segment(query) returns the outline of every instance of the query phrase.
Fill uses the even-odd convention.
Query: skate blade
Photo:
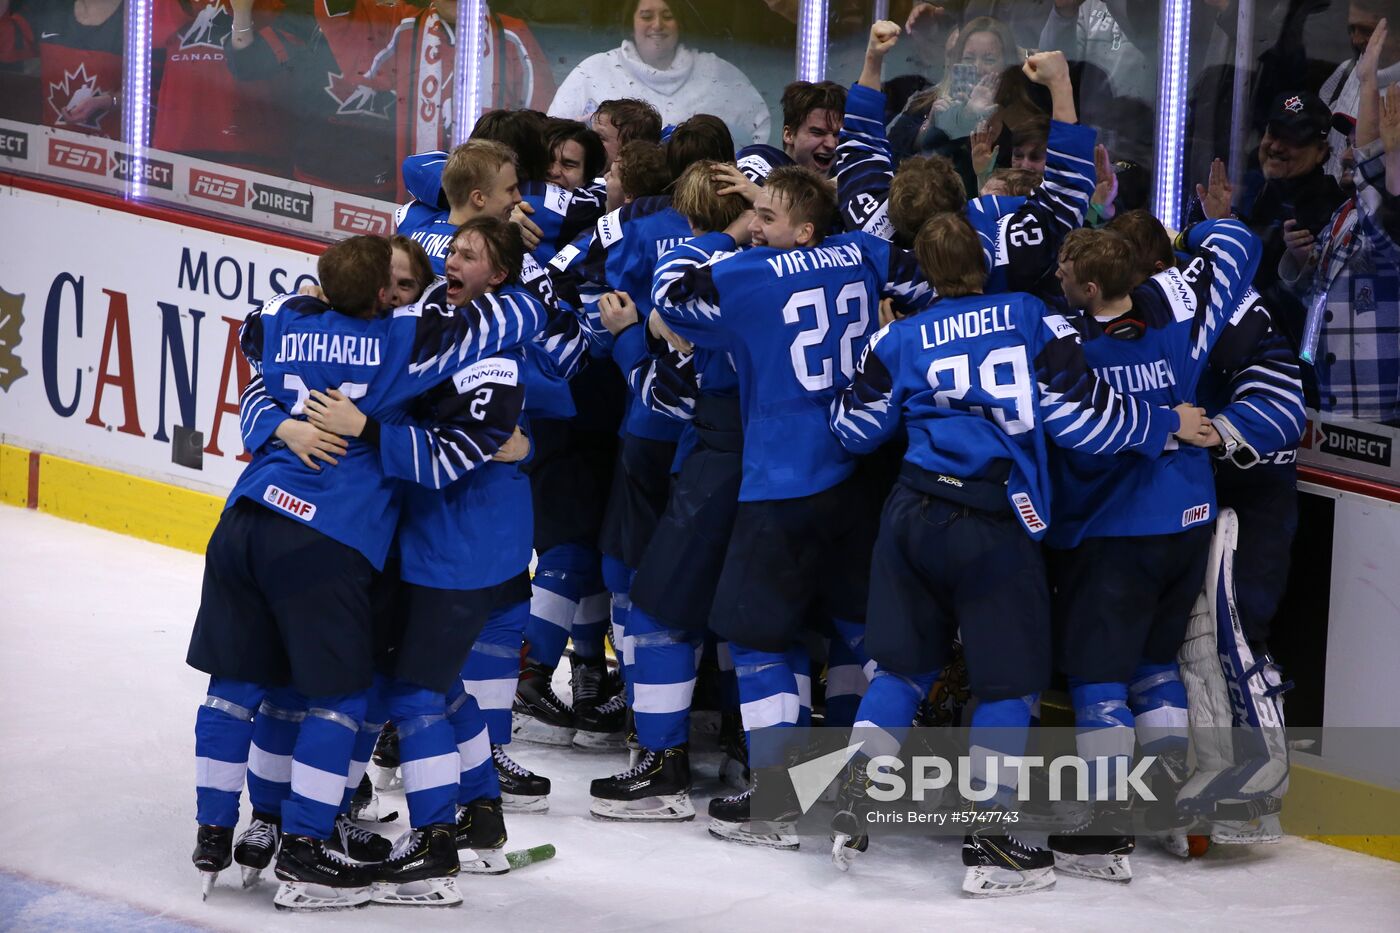
[[[247,889],[254,887],[261,881],[263,869],[247,866],[241,866],[242,882],[242,888]]]
[[[620,731],[607,733],[603,732],[596,732],[580,729],[574,732],[572,743],[573,747],[582,749],[606,751],[620,750],[626,747],[626,734]]]
[[[591,815],[598,819],[610,821],[645,822],[684,822],[693,820],[697,814],[687,792],[682,794],[653,796],[632,801],[607,800],[594,797],[590,810]]]
[[[509,794],[502,791],[502,808],[504,812],[525,813],[546,813],[549,809],[549,796],[530,796]]]
[[[1214,822],[1210,836],[1211,843],[1221,845],[1269,845],[1278,844],[1282,838],[1281,828],[1275,818],[1272,825],[1266,825],[1257,820],[1245,822]]]
[[[440,877],[401,883],[377,882],[372,885],[369,899],[375,903],[396,906],[427,907],[454,907],[460,905],[463,899],[452,877]]]
[[[534,744],[558,747],[569,747],[573,745],[576,730],[572,728],[548,725],[531,716],[518,713],[512,713],[512,736],[517,739]]]
[[[206,901],[213,888],[219,872],[205,872],[201,871],[201,899]]]
[[[511,870],[503,849],[469,848],[459,849],[460,870],[464,873],[484,875],[498,875],[507,873]]]
[[[370,902],[371,887],[337,888],[302,882],[291,882],[283,881],[272,902],[277,909],[307,911],[334,910],[360,907]]]
[[[843,833],[833,833],[832,840],[831,858],[835,867],[842,872],[848,872],[850,867],[857,857],[863,853],[864,849],[855,844],[854,837]]]
[[[384,768],[371,762],[367,769],[370,775],[372,787],[381,792],[402,790],[403,784],[401,773],[397,768],[393,769]]]
[[[1021,895],[1049,889],[1055,887],[1056,879],[1054,869],[1050,868],[1033,869],[1021,871],[991,866],[972,866],[967,869],[962,887],[963,893],[971,897],[985,898]]]
[[[1131,867],[1127,855],[1096,854],[1092,855],[1073,855],[1055,852],[1055,868],[1064,873],[1073,876],[1119,883],[1129,883],[1132,879]]]
[[[798,849],[800,840],[793,830],[792,824],[763,822],[733,823],[712,818],[708,827],[709,834],[717,838],[742,844],[788,851]]]

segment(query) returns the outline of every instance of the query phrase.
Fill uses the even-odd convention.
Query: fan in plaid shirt
[[[1308,304],[1322,301],[1323,323],[1315,360],[1322,410],[1338,415],[1390,424],[1400,424],[1400,242],[1400,197],[1395,192],[1400,190],[1400,86],[1393,87],[1384,99],[1377,90],[1374,58],[1369,47],[1360,64],[1362,97],[1357,129],[1357,185],[1355,194],[1337,210],[1301,268],[1294,253],[1285,254],[1279,268],[1281,282]]]

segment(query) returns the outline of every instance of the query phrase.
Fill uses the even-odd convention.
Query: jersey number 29
[[[973,388],[973,369],[968,354],[936,359],[928,368],[927,379],[934,392],[935,403],[940,407],[958,409],[993,418],[1007,434],[1013,436],[1031,430],[1035,423],[1034,401],[1025,347],[1017,345],[998,348],[990,351],[975,369],[977,387],[982,395],[1010,404],[985,406],[971,402],[965,397]]]

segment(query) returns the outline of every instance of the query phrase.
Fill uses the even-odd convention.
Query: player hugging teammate
[[[990,766],[1025,752],[1040,693],[1065,674],[1095,788],[1113,783],[1140,750],[1158,757],[1164,839],[1182,853],[1188,817],[1226,841],[1269,841],[1286,778],[1278,667],[1233,621],[1236,512],[1218,515],[1217,474],[1231,478],[1228,501],[1263,512],[1241,471],[1297,444],[1302,404],[1296,363],[1251,285],[1260,244],[1239,221],[1207,221],[1172,236],[1145,212],[1129,212],[1102,231],[1081,230],[1095,182],[1095,129],[1079,125],[1064,56],[1038,52],[1022,70],[1052,98],[1044,179],[1025,196],[968,198],[953,164],[936,156],[894,163],[884,131],[880,68],[900,29],[875,23],[863,72],[853,88],[796,83],[784,94],[784,145],[738,152],[718,119],[697,114],[661,140],[660,119],[641,101],[605,101],[591,128],[522,111],[487,114],[462,147],[408,158],[399,238],[351,237],[319,260],[320,294],[277,297],[246,318],[241,342],[254,374],[240,405],[248,464],[212,537],[188,663],[211,676],[196,718],[197,865],[207,883],[237,860],[248,884],[273,864],[280,908],[460,904],[455,875],[507,871],[505,811],[547,809],[551,783],[506,754],[511,739],[633,752],[631,766],[591,782],[591,812],[602,820],[691,821],[691,734],[715,711],[734,795],[709,801],[710,834],[749,845],[796,849],[796,813],[754,815],[754,770],[796,761],[791,736],[823,701],[825,725],[859,729],[866,742],[840,779],[831,854],[843,870],[867,848],[871,757],[892,752],[961,645],[989,813],[1016,800],[1016,768]],[[965,892],[976,897],[1020,894],[1053,886],[1056,871],[1126,882],[1134,841],[1127,812],[1100,806],[1082,823],[1039,838],[990,821],[964,840]],[[399,773],[411,828],[393,844],[357,824],[354,797],[386,723],[398,742],[375,753],[381,778]],[[1187,772],[1188,712],[1231,710],[1262,737],[1255,755],[1197,742],[1197,775]],[[253,820],[234,840],[245,785]],[[552,687],[567,650],[569,700]]]

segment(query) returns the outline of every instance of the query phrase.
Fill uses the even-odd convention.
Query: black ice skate
[[[1076,831],[1049,835],[1048,843],[1055,856],[1055,866],[1064,873],[1087,878],[1126,883],[1133,880],[1128,856],[1135,850],[1135,837],[1127,832],[1131,825],[1129,812],[1127,807],[1098,804],[1089,823]]]
[[[454,879],[460,869],[453,824],[442,823],[408,831],[395,842],[389,858],[375,866],[371,898],[376,903],[404,906],[448,907],[460,905],[462,900]]]
[[[740,789],[747,788],[750,781],[750,773],[748,765],[748,748],[747,737],[739,712],[727,712],[721,714],[721,723],[719,737],[721,756],[719,776],[724,783]]]
[[[626,821],[688,821],[695,818],[695,810],[689,796],[690,774],[688,751],[684,746],[676,746],[659,751],[645,750],[634,767],[613,776],[594,780],[591,784],[592,804],[590,808],[592,815],[600,819]]]
[[[995,897],[1025,894],[1054,887],[1056,856],[1050,850],[1033,846],[1018,838],[998,832],[997,827],[988,827],[964,838],[962,857],[967,869],[963,884],[963,893],[975,897]]]
[[[710,820],[708,831],[714,837],[743,844],[795,851],[800,845],[794,824],[801,814],[794,810],[779,815],[777,819],[756,821],[751,819],[751,802],[757,782],[756,777],[752,786],[740,794],[711,800],[708,809]]]
[[[492,745],[492,757],[497,773],[504,809],[513,812],[545,813],[549,808],[548,796],[552,788],[549,779],[533,773],[516,762],[508,755],[503,745]]]
[[[196,846],[192,854],[192,862],[202,875],[202,899],[206,899],[218,874],[230,865],[232,858],[233,828],[210,825],[199,825]]]
[[[503,852],[507,839],[502,802],[499,798],[480,798],[458,808],[455,836],[461,870],[468,873],[481,874],[502,874],[511,870]]]
[[[391,722],[385,724],[377,740],[367,772],[371,778],[374,788],[380,791],[402,790],[402,777],[399,771],[400,757],[398,735],[394,726]]]
[[[840,785],[837,798],[837,809],[832,821],[832,861],[840,871],[847,871],[857,856],[867,851],[869,842],[867,815],[873,808],[868,792],[872,782],[867,773],[868,759],[859,755],[849,763]]]
[[[351,820],[347,814],[339,814],[336,818],[332,835],[326,843],[328,848],[360,863],[378,863],[388,857],[393,844],[384,837],[360,827]]]
[[[242,867],[242,882],[244,888],[252,887],[260,880],[261,872],[269,865],[276,854],[281,840],[280,817],[275,815],[255,812],[251,824],[238,838],[234,846],[233,858]]]
[[[551,682],[554,670],[532,662],[522,669],[512,707],[512,734],[521,740],[541,744],[567,747],[573,744],[576,727],[574,710],[554,693]]]
[[[625,746],[625,696],[620,674],[609,671],[604,658],[586,659],[573,655],[571,661],[572,702],[576,729],[573,740],[574,746],[591,749],[617,749]]]
[[[352,862],[340,853],[330,849],[324,841],[297,835],[284,835],[274,870],[275,876],[282,882],[274,899],[274,905],[281,909],[302,910],[322,910],[361,906],[369,901],[373,879],[372,868]]]

